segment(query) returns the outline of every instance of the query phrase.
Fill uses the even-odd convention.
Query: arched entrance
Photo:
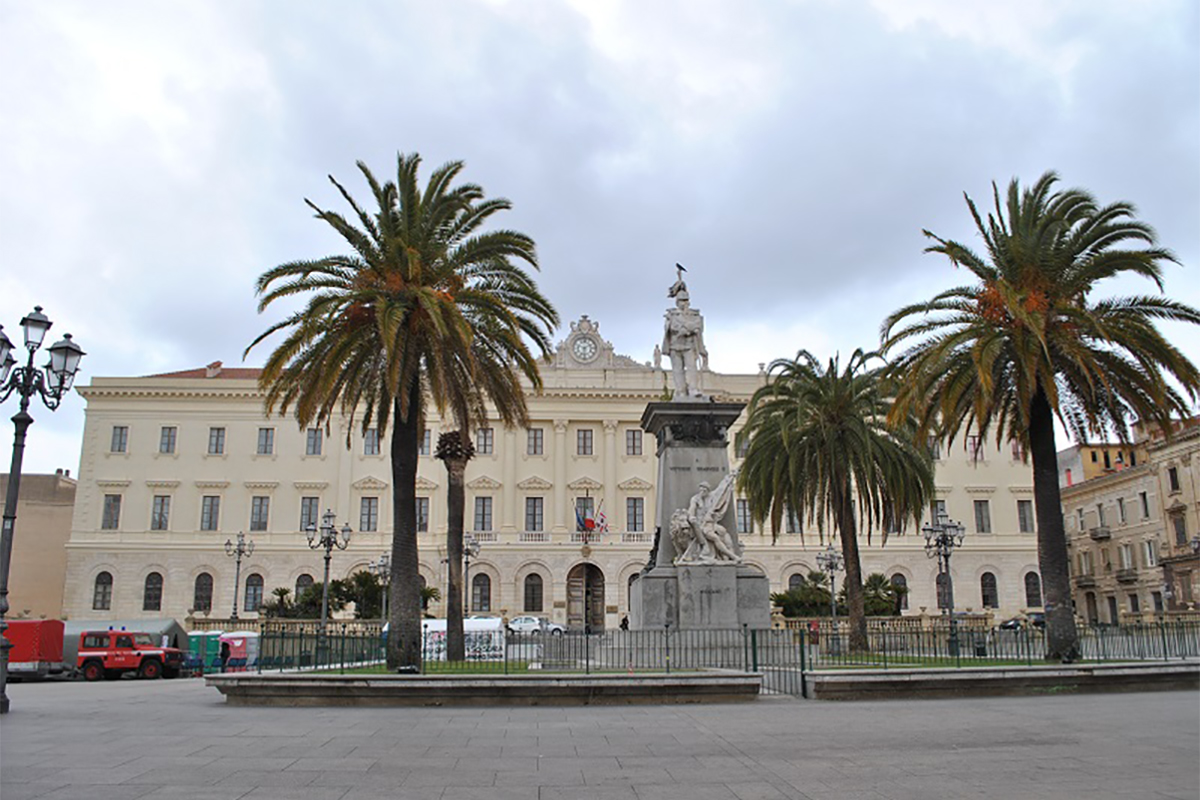
[[[581,563],[571,569],[567,577],[567,625],[569,629],[578,631],[599,632],[604,630],[605,614],[605,581],[603,573],[598,566],[590,563]]]

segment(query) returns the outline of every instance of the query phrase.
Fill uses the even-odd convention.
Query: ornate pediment
[[[651,490],[653,487],[650,483],[637,477],[633,477],[618,484],[618,488],[624,491],[635,491],[642,492]]]
[[[985,495],[994,493],[996,490],[996,486],[992,485],[969,485],[964,487],[965,491],[969,494],[974,495]]]
[[[548,490],[552,488],[553,484],[546,480],[537,476],[532,476],[516,484],[519,489],[529,491],[533,490],[540,491]]]
[[[1033,496],[1033,486],[1010,486],[1009,489],[1010,493],[1021,496]]]
[[[585,476],[568,483],[568,488],[572,490],[599,490],[603,488],[602,484],[589,477]]]
[[[381,480],[372,476],[367,476],[353,483],[352,488],[359,491],[382,491],[388,489],[388,484]]]
[[[273,491],[278,485],[278,481],[244,481],[244,487],[248,489]]]
[[[293,486],[298,490],[322,491],[327,488],[328,484],[326,481],[294,481]]]
[[[193,483],[197,488],[204,489],[223,489],[229,487],[229,481],[223,480],[198,480]]]
[[[419,491],[429,492],[438,489],[438,484],[423,476],[418,476],[415,482],[415,488]]]
[[[96,482],[98,486],[109,488],[118,488],[130,486],[130,480],[110,479],[98,479]]]
[[[488,476],[481,476],[465,484],[467,488],[474,490],[495,490],[501,488],[501,483]]]
[[[180,482],[177,480],[147,480],[145,483],[147,487],[156,488],[177,488]]]

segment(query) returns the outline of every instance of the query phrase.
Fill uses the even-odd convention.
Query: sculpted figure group
[[[707,482],[701,482],[696,493],[691,498],[686,509],[677,509],[672,514],[670,528],[676,555],[674,563],[678,565],[695,564],[741,563],[743,550],[740,544],[721,523],[732,498],[736,472],[726,475],[713,491]]]

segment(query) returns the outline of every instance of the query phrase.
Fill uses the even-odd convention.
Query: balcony
[[[621,534],[621,543],[642,544],[647,544],[652,542],[653,538],[652,534],[645,532],[625,532]]]
[[[1116,580],[1121,583],[1133,583],[1137,581],[1138,577],[1138,571],[1134,568],[1121,568],[1116,571]]]
[[[1105,541],[1111,539],[1111,529],[1106,526],[1100,526],[1089,529],[1089,535],[1092,540],[1097,541]]]
[[[1096,580],[1094,575],[1086,574],[1088,575],[1078,575],[1074,577],[1074,581],[1077,588],[1085,589],[1086,588],[1092,588],[1096,586]]]

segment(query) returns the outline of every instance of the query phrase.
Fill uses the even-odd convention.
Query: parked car
[[[511,632],[538,635],[544,632],[555,635],[564,634],[565,628],[544,618],[530,615],[512,618],[508,624],[508,628]]]
[[[183,652],[176,648],[157,645],[150,633],[110,630],[100,631],[88,631],[81,634],[76,666],[87,681],[96,681],[102,678],[117,679],[127,672],[136,671],[140,677],[149,679],[178,677],[183,664]]]
[[[1033,612],[1026,615],[1014,617],[1004,621],[998,627],[1002,630],[1021,630],[1029,627],[1033,627],[1041,629],[1045,629],[1045,617],[1043,613],[1039,612]]]

